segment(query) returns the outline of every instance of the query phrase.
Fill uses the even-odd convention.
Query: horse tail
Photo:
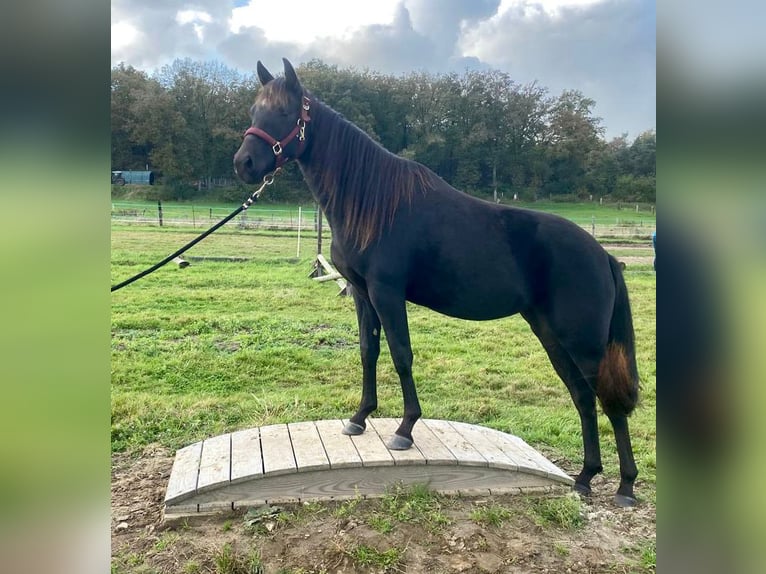
[[[616,291],[615,301],[612,314],[606,351],[599,365],[596,392],[605,413],[612,416],[629,415],[638,403],[639,389],[639,380],[636,361],[633,323],[627,289],[619,262],[610,254],[609,260]]]

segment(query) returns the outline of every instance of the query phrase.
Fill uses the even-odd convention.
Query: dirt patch
[[[512,496],[464,498],[439,497],[437,512],[421,519],[371,500],[319,504],[283,505],[264,518],[253,519],[254,512],[202,518],[173,526],[161,524],[162,503],[174,453],[154,445],[136,457],[116,453],[112,460],[112,573],[262,572],[270,574],[381,572],[446,573],[550,573],[653,572],[656,525],[655,505],[645,502],[632,509],[619,509],[611,503],[616,484],[600,477],[594,479],[594,497],[580,504],[581,527],[568,528],[545,522],[534,510],[541,498]]]

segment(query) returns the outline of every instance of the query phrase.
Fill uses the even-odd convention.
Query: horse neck
[[[308,144],[304,152],[298,160],[298,164],[315,199],[327,217],[332,228],[338,230],[343,224],[342,201],[337,201],[339,193],[345,192],[338,182],[347,178],[343,174],[349,170],[359,170],[359,165],[352,166],[348,152],[344,151],[341,142],[348,137],[367,141],[369,137],[326,105],[315,100],[312,109],[312,118],[307,131]],[[330,178],[329,170],[333,170],[338,175]]]
[[[381,237],[386,227],[392,223],[401,204],[410,202],[416,191],[425,192],[434,183],[430,172],[424,167],[396,156],[383,148],[362,131],[326,106],[318,103],[316,113],[312,117],[311,128],[307,135],[309,143],[299,159],[299,164],[314,196],[327,217],[335,238],[362,249]]]

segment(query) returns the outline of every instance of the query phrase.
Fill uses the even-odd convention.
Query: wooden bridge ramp
[[[358,436],[345,436],[341,432],[346,420],[327,420],[271,425],[216,436],[177,450],[165,498],[165,516],[174,518],[273,503],[347,499],[359,496],[381,496],[394,484],[427,484],[431,490],[449,494],[492,494],[548,491],[557,486],[574,484],[570,477],[518,437],[480,426],[451,421],[424,419],[417,423],[413,431],[415,446],[405,451],[389,451],[383,442],[398,428],[399,421],[391,418],[369,418],[366,433]]]

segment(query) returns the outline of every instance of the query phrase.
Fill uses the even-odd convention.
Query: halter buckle
[[[304,141],[305,139],[305,126],[306,126],[305,122],[302,118],[298,118],[297,122],[298,128],[299,126],[298,139],[300,141]]]
[[[275,155],[278,156],[282,153],[282,147],[280,143],[281,142],[276,142],[272,147],[272,149]]]

